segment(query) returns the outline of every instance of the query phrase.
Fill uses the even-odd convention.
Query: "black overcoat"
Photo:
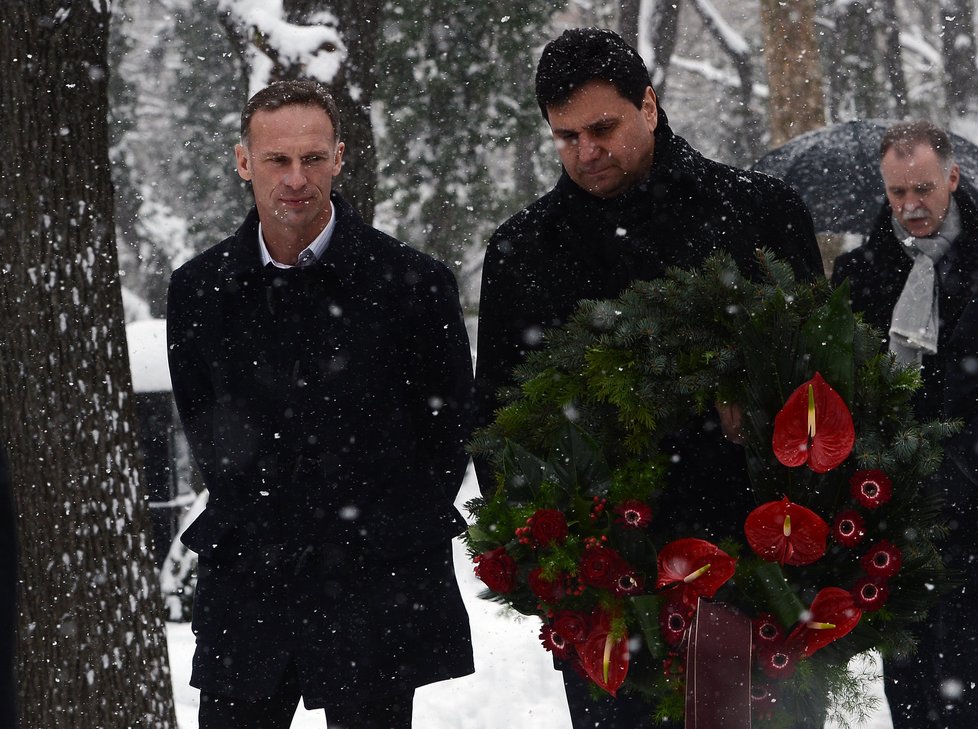
[[[481,424],[489,422],[498,406],[497,393],[501,387],[512,384],[512,372],[529,351],[540,348],[544,330],[564,324],[581,299],[616,298],[632,281],[660,278],[670,266],[695,267],[716,252],[727,251],[747,275],[758,274],[754,251],[764,246],[791,264],[799,278],[811,279],[823,274],[811,217],[799,196],[780,180],[706,159],[671,131],[663,113],[656,129],[653,166],[647,179],[614,199],[602,200],[584,192],[564,172],[554,189],[503,224],[492,237],[485,258],[479,315],[476,385]],[[720,536],[740,529],[750,504],[743,450],[724,441],[715,417],[707,417],[676,441],[670,482],[683,484],[674,490],[676,503],[664,506],[670,520],[688,519],[689,536]],[[492,475],[486,463],[477,463],[483,491],[492,487]]]
[[[945,497],[945,513],[950,532],[940,546],[945,562],[958,572],[959,584],[927,619],[915,668],[888,667],[888,672],[907,671],[911,687],[886,685],[895,714],[904,712],[903,702],[913,703],[909,716],[924,723],[928,711],[933,711],[955,726],[973,725],[978,718],[978,707],[966,692],[967,704],[947,701],[941,694],[941,682],[947,677],[959,678],[972,672],[978,655],[978,633],[975,629],[974,591],[978,590],[978,485],[978,286],[978,197],[972,186],[963,180],[954,194],[961,216],[962,232],[937,266],[940,276],[938,353],[924,356],[922,366],[923,388],[917,392],[915,404],[920,419],[961,418],[966,426],[962,432],[945,442],[945,460],[929,486]],[[887,350],[890,319],[912,265],[892,229],[892,207],[885,202],[870,236],[863,245],[835,259],[832,284],[850,283],[852,308],[881,332],[881,350]],[[958,714],[944,715],[950,704]]]
[[[208,691],[233,695],[268,695],[291,659],[297,662],[306,707],[316,708],[344,701],[355,707],[390,681],[413,686],[472,672],[469,627],[453,572],[450,541],[465,526],[452,505],[467,462],[464,446],[470,432],[466,409],[472,386],[471,358],[454,279],[447,267],[366,225],[345,201],[333,194],[336,227],[323,257],[311,267],[285,270],[262,267],[257,237],[258,215],[254,209],[236,233],[176,270],[171,280],[168,303],[169,358],[174,395],[195,458],[210,494],[207,507],[182,538],[199,556],[200,573],[192,622],[198,640],[191,684]]]
[[[15,666],[15,648],[17,640],[18,546],[16,517],[13,487],[4,444],[0,443],[0,727],[17,725]]]
[[[922,370],[924,385],[917,395],[917,411],[920,418],[963,418],[966,426],[965,432],[946,443],[948,454],[971,483],[978,484],[978,459],[974,446],[978,431],[978,300],[978,196],[971,185],[962,181],[954,195],[961,215],[962,233],[938,265],[940,283],[938,352],[924,356]],[[912,261],[904,252],[892,229],[892,208],[886,202],[881,210],[871,235],[863,245],[838,257],[834,264],[832,280],[836,286],[849,279],[852,308],[882,333],[881,346],[885,351],[888,344],[888,331],[893,310],[912,266]]]

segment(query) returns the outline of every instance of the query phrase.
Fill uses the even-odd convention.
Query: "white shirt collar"
[[[275,267],[285,269],[310,265],[320,258],[329,245],[336,221],[335,207],[328,200],[330,207],[330,218],[328,224],[312,242],[299,255],[295,266],[284,264],[272,258],[265,241],[261,224],[259,221],[258,238],[263,268],[271,262]]]

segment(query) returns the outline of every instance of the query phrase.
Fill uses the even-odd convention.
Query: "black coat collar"
[[[328,278],[332,278],[340,285],[352,281],[368,258],[364,245],[364,232],[368,229],[362,218],[339,194],[334,192],[331,197],[337,219],[329,246],[316,264]],[[230,282],[238,282],[261,275],[263,268],[258,241],[259,214],[254,206],[238,229],[226,242],[225,259],[221,267],[222,278]]]

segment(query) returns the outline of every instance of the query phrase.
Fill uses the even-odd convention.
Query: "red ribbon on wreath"
[[[752,620],[727,604],[710,602],[699,598],[695,622],[690,631],[687,655],[685,729],[751,729],[751,672]]]

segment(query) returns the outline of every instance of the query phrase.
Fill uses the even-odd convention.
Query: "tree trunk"
[[[646,0],[646,11],[643,15],[647,20],[648,40],[653,56],[650,60],[650,74],[657,94],[660,98],[665,96],[669,65],[677,42],[678,17],[682,0]]]
[[[884,64],[890,89],[888,100],[890,115],[896,118],[906,117],[909,106],[907,83],[903,68],[902,47],[900,41],[900,34],[901,24],[899,19],[895,0],[877,0],[882,16],[881,20],[884,49]]]
[[[763,150],[760,147],[760,123],[753,107],[753,59],[754,51],[746,41],[732,30],[710,0],[692,0],[692,5],[703,21],[704,25],[734,65],[739,81],[737,100],[733,113],[733,134],[726,146],[727,158],[735,165],[746,166],[758,158]]]
[[[797,0],[788,4],[777,0],[761,0],[761,15],[769,92],[769,126],[771,134],[770,146],[779,146],[795,136],[825,126],[825,111],[821,68],[815,33],[815,0]]]
[[[628,44],[634,47],[638,46],[639,21],[640,9],[642,0],[620,0],[619,13],[619,33]]]
[[[872,0],[855,0],[845,3],[836,3],[831,6],[829,17],[834,27],[833,32],[826,35],[829,82],[829,119],[834,122],[883,116],[888,113],[881,89],[883,81],[878,75],[879,67],[887,63],[881,53],[877,37],[878,27],[873,18]]]
[[[141,495],[130,382],[114,234],[107,126],[107,43],[110,14],[108,0],[89,0],[67,6],[59,0],[4,2],[0,8],[0,235],[4,245],[0,270],[0,391],[4,398],[0,434],[7,447],[21,538],[20,624],[18,678],[24,727],[175,728],[161,601],[146,529],[149,522]]]
[[[946,103],[952,119],[978,111],[978,92],[975,87],[978,82],[976,71],[975,42],[973,0],[940,0],[942,24],[941,35],[945,74]]]

